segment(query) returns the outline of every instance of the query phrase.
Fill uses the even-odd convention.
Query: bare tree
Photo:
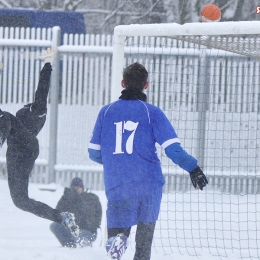
[[[222,17],[221,21],[241,21],[254,20],[256,19],[255,10],[258,1],[256,0],[249,1],[245,0],[201,0],[180,0],[176,1],[168,0],[163,0],[164,3],[164,7],[166,11],[166,16],[167,22],[176,22],[182,24],[189,22],[200,22],[200,11],[203,6],[210,3],[217,4],[215,5],[219,6],[222,12]]]
[[[75,11],[79,5],[84,1],[82,0],[65,0],[63,4],[63,6],[64,10]]]
[[[11,5],[5,0],[0,0],[0,6],[2,7],[11,8]]]
[[[7,8],[14,7],[18,7],[53,10],[58,10],[75,11],[84,13],[88,33],[113,33],[114,26],[121,24],[144,23],[153,23],[174,22],[182,24],[190,22],[200,22],[200,11],[203,6],[209,3],[213,3],[219,6],[222,12],[222,17],[221,21],[260,20],[260,15],[255,15],[255,9],[259,2],[259,0],[177,0],[101,0],[97,1],[89,0],[4,0],[0,1],[0,5]]]

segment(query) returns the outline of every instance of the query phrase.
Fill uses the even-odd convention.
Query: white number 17
[[[116,125],[116,137],[115,152],[112,153],[115,154],[120,154],[124,153],[122,150],[122,136],[125,130],[129,131],[133,131],[132,132],[128,138],[126,144],[126,151],[128,154],[132,154],[133,150],[133,146],[134,136],[139,123],[139,122],[134,123],[136,122],[128,121],[124,122],[120,121],[122,122],[113,123]]]

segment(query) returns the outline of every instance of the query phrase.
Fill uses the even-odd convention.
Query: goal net
[[[182,170],[166,157],[163,150],[158,146],[158,154],[161,160],[164,175],[166,180],[159,219],[157,223],[152,249],[167,255],[176,252],[186,255],[197,256],[208,254],[222,258],[260,259],[260,208],[259,204],[260,164],[260,59],[260,22],[219,22],[221,23],[161,24],[117,26],[114,32],[114,41],[112,83],[112,99],[117,99],[121,91],[120,84],[123,68],[136,61],[143,64],[148,69],[150,86],[147,91],[148,102],[160,107],[171,121],[185,150],[198,159],[198,163],[206,174],[209,182],[208,186],[202,191],[193,189],[188,173]],[[130,240],[130,247],[134,248],[134,232]]]

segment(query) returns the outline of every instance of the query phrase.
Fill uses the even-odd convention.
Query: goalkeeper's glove
[[[39,55],[39,59],[43,60],[45,64],[48,63],[52,64],[54,56],[55,56],[57,52],[57,48],[53,47],[52,48],[48,48],[48,49],[44,51],[44,55],[40,56]]]
[[[207,179],[205,175],[199,166],[197,166],[194,170],[190,172],[190,176],[192,183],[195,188],[197,188],[197,185],[199,189],[203,190],[203,189],[208,183]]]

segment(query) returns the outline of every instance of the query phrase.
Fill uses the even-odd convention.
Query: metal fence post
[[[204,167],[205,149],[205,143],[206,121],[206,114],[208,106],[209,101],[207,78],[207,51],[205,47],[201,48],[200,62],[199,83],[199,85],[197,89],[198,91],[197,101],[198,101],[197,105],[198,115],[198,125],[197,146],[197,157],[198,163],[200,167]]]
[[[50,90],[50,122],[49,145],[48,168],[48,182],[50,183],[55,182],[55,169],[57,154],[57,136],[58,118],[58,114],[59,92],[59,84],[60,64],[59,53],[53,58],[52,70]],[[57,48],[60,44],[60,27],[56,26],[52,28],[52,47],[56,47]]]
[[[121,84],[122,76],[124,65],[124,43],[125,37],[116,34],[116,27],[115,30],[114,37],[113,50],[112,69],[112,77],[111,96],[111,102],[113,102],[117,100],[122,90]]]

